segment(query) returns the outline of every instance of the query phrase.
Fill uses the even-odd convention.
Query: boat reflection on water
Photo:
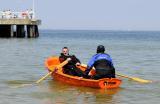
[[[68,103],[73,104],[77,103],[80,104],[97,103],[99,104],[104,103],[112,103],[116,101],[116,103],[118,99],[115,99],[116,96],[119,96],[119,92],[120,92],[122,88],[110,89],[98,89],[86,87],[82,87],[76,86],[65,84],[61,82],[57,81],[53,81],[51,80],[47,82],[47,85],[43,86],[40,87],[44,89],[43,90],[46,96],[44,96],[41,99],[44,104],[64,104]]]

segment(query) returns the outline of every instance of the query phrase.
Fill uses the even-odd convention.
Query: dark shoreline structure
[[[41,24],[41,20],[33,19],[25,18],[27,19],[12,18],[8,19],[4,18],[1,18],[0,21],[0,38],[4,37],[5,38],[15,37],[18,38],[25,38],[27,36],[29,38],[35,38],[39,37],[39,33],[38,26],[39,25]]]

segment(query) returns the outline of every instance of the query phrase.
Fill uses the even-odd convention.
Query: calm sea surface
[[[40,37],[36,39],[27,39],[29,38],[21,39],[14,38],[4,39],[6,38],[0,39],[0,104],[154,104],[152,103],[158,104],[160,101],[160,40],[160,32],[152,31],[147,32],[145,31],[68,31],[64,31],[60,30],[54,31],[44,30],[40,32]],[[46,74],[48,73],[44,66],[44,61],[47,57],[52,56],[59,55],[62,47],[66,46],[70,48],[70,53],[76,55],[81,61],[81,62],[86,64],[92,55],[95,54],[97,45],[102,44],[106,47],[106,52],[110,54],[113,59],[114,65],[117,72],[130,76],[137,77],[154,81],[153,83],[147,84],[142,84],[125,78],[121,78],[123,82],[120,88],[111,90],[103,90],[91,88],[83,87],[79,87],[65,84],[52,80],[50,77],[38,85],[27,86],[21,87],[16,87],[25,84],[33,83]]]

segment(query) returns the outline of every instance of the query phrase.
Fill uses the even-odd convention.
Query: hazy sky
[[[42,20],[42,25],[39,27],[42,29],[66,29],[73,30],[71,29],[100,30],[160,30],[160,0],[35,0],[35,5],[36,17]],[[2,10],[6,9],[10,9],[14,11],[22,11],[27,9],[32,8],[32,4],[33,0],[0,0],[1,1],[0,5],[0,9]]]

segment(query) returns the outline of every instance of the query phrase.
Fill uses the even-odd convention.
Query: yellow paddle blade
[[[11,87],[12,88],[19,88],[29,86],[34,85],[32,84],[22,84],[22,85]]]
[[[127,76],[122,74],[116,73],[116,75],[126,78],[128,78],[138,82],[145,83],[151,83],[153,81],[142,79],[137,77],[133,77]]]
[[[140,79],[142,78],[132,77],[133,80],[144,83],[151,83],[153,81],[148,80]]]

